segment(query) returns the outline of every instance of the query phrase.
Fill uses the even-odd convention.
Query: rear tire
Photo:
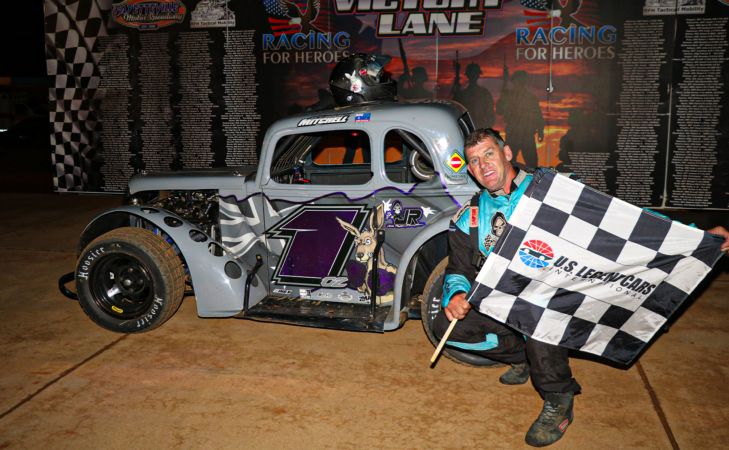
[[[436,347],[439,341],[435,336],[432,329],[433,320],[441,309],[441,305],[444,275],[446,267],[448,263],[448,257],[446,257],[433,269],[425,285],[423,293],[423,300],[421,304],[421,319],[424,330],[430,341]],[[441,351],[446,357],[461,364],[476,367],[490,367],[501,366],[502,364],[479,355],[446,347]]]
[[[75,275],[79,302],[84,312],[97,324],[112,331],[124,333],[146,332],[160,326],[176,312],[183,300],[185,273],[180,259],[171,245],[159,236],[146,229],[126,227],[110,231],[93,240],[82,252],[78,260]]]

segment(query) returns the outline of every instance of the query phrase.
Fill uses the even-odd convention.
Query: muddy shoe
[[[546,393],[543,408],[539,416],[531,426],[526,435],[525,439],[526,443],[532,446],[539,447],[550,445],[561,438],[569,425],[573,420],[573,393]]]
[[[529,365],[525,362],[518,364],[512,364],[510,368],[503,374],[499,378],[500,383],[507,385],[516,385],[523,384],[527,382],[529,378]]]

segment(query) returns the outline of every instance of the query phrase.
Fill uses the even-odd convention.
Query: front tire
[[[448,264],[448,257],[446,257],[434,268],[425,285],[423,293],[423,300],[421,304],[421,319],[424,330],[430,341],[434,346],[438,345],[439,341],[433,333],[432,327],[433,321],[436,316],[441,309],[441,305],[443,285],[445,270]],[[464,365],[479,367],[492,367],[499,366],[502,364],[479,355],[446,347],[441,352],[447,357],[452,360]]]
[[[177,311],[183,299],[185,273],[180,260],[172,246],[159,236],[146,229],[125,227],[113,230],[98,237],[83,250],[78,260],[75,277],[79,302],[84,312],[95,322],[105,328],[115,332],[130,333],[149,331],[161,325]]]

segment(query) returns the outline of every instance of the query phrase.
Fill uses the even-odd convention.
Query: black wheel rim
[[[129,255],[117,254],[104,256],[90,275],[90,283],[93,300],[98,307],[106,313],[118,319],[131,319],[139,317],[148,311],[154,300],[153,280],[149,270],[141,261]]]

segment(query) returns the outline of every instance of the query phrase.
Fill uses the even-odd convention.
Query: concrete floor
[[[524,448],[523,435],[541,408],[541,402],[531,386],[504,387],[496,380],[502,369],[472,369],[442,358],[433,370],[427,366],[432,349],[418,321],[408,321],[402,329],[382,335],[332,331],[232,319],[199,319],[191,297],[170,321],[150,333],[126,336],[108,332],[91,323],[76,303],[63,297],[55,287],[58,276],[73,269],[77,237],[88,220],[101,210],[119,203],[119,197],[63,195],[0,194],[0,317],[0,448],[160,448],[349,449],[372,448],[412,449],[429,448]],[[576,400],[575,421],[555,448],[674,448],[697,449],[726,448],[729,437],[729,272],[714,278],[674,325],[628,371],[583,359],[573,359],[573,369],[584,390]]]

